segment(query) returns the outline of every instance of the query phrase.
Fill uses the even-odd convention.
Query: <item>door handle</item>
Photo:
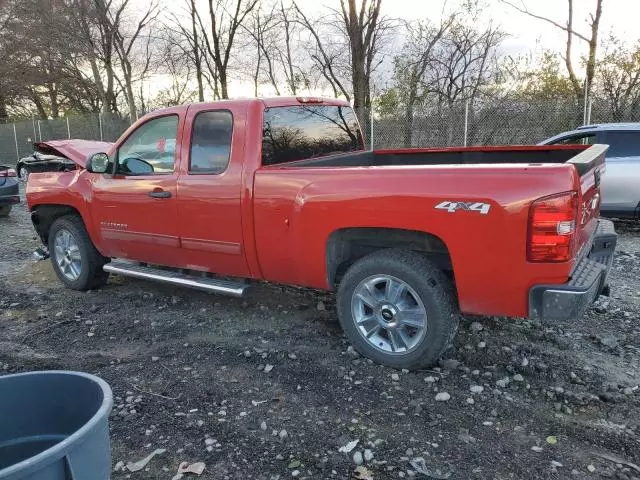
[[[173,195],[168,191],[164,191],[160,190],[161,191],[154,191],[148,192],[148,195],[153,198],[169,198]]]

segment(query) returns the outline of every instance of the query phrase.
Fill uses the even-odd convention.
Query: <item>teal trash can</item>
[[[46,371],[0,376],[0,480],[106,480],[110,478],[111,466],[108,419],[113,403],[112,392],[106,382],[99,378],[85,373],[64,371]]]

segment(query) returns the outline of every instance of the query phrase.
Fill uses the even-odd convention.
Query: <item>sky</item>
[[[508,35],[502,46],[501,54],[516,56],[532,53],[534,56],[546,49],[561,52],[565,49],[566,33],[551,24],[527,16],[497,0],[478,0],[486,5],[477,21],[481,25],[491,24],[501,27]],[[607,38],[611,32],[629,44],[637,43],[640,38],[638,23],[640,16],[640,0],[604,0],[600,32],[600,38]],[[391,17],[412,20],[427,19],[434,23],[438,23],[444,12],[455,11],[464,0],[382,0],[382,8],[385,14]],[[562,24],[566,23],[567,15],[567,0],[524,0],[530,11],[550,18]],[[595,10],[596,0],[574,0],[574,29],[586,36],[590,35],[588,20],[590,12]],[[339,8],[339,0],[297,0],[298,5],[307,13],[312,15],[326,10],[326,7]],[[252,96],[252,88],[249,82],[239,82],[230,86],[230,93],[235,96]],[[577,39],[574,42],[574,62],[577,64],[581,56],[587,54],[587,43]],[[388,58],[391,59],[393,48],[389,48]],[[580,66],[575,64],[576,71],[580,75]],[[510,0],[515,4],[522,0]],[[163,0],[167,2],[178,2],[174,0]]]
[[[563,50],[566,42],[566,34],[556,27],[543,21],[531,18],[504,4],[497,0],[484,0],[488,7],[480,20],[483,24],[491,21],[510,35],[503,47],[507,53],[516,54],[538,49],[546,48],[554,50]],[[638,28],[638,19],[640,15],[640,0],[604,0],[600,31],[601,38],[605,38],[611,31],[625,41],[634,42],[640,39],[640,32]],[[382,7],[388,15],[408,19],[428,18],[436,22],[441,16],[444,4],[446,10],[452,10],[462,2],[458,0],[383,0]],[[552,19],[565,25],[568,15],[567,0],[524,0],[526,6],[532,12]],[[588,20],[589,13],[595,11],[596,0],[574,0],[574,30],[586,36],[590,35]],[[576,54],[586,52],[583,42],[575,41]],[[335,4],[338,0],[322,0],[325,5]],[[301,0],[306,4],[314,4],[314,0]],[[522,0],[511,0],[515,4]]]

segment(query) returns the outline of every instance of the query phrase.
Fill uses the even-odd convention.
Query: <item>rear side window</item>
[[[193,173],[201,173],[218,174],[225,171],[229,162],[231,147],[233,124],[233,118],[231,112],[227,110],[200,112],[193,121],[189,171]]]
[[[267,108],[264,113],[262,152],[262,165],[272,165],[364,149],[360,131],[355,114],[350,107],[338,106],[310,105]]]
[[[572,136],[563,138],[554,142],[553,144],[566,145],[590,145],[596,143],[596,138],[594,133],[589,133],[587,134],[574,135]]]
[[[606,156],[609,157],[623,157],[636,156],[640,157],[640,132],[636,132],[632,131],[626,132],[621,131],[617,132],[613,131],[604,131],[600,142],[607,144],[610,146]]]

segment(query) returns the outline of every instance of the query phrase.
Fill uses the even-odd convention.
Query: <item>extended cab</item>
[[[357,118],[346,101],[309,98],[243,99],[183,106],[152,112],[139,120],[104,152],[95,153],[96,145],[59,141],[52,150],[77,162],[75,171],[31,174],[26,194],[35,228],[51,253],[52,263],[60,279],[70,288],[87,289],[100,286],[110,272],[241,297],[255,279],[337,291],[337,310],[343,329],[358,351],[379,362],[396,367],[417,368],[431,364],[445,351],[456,331],[460,313],[565,320],[577,319],[594,299],[608,290],[607,278],[617,238],[611,222],[599,219],[599,186],[606,149],[604,145],[488,147],[365,151]]]

